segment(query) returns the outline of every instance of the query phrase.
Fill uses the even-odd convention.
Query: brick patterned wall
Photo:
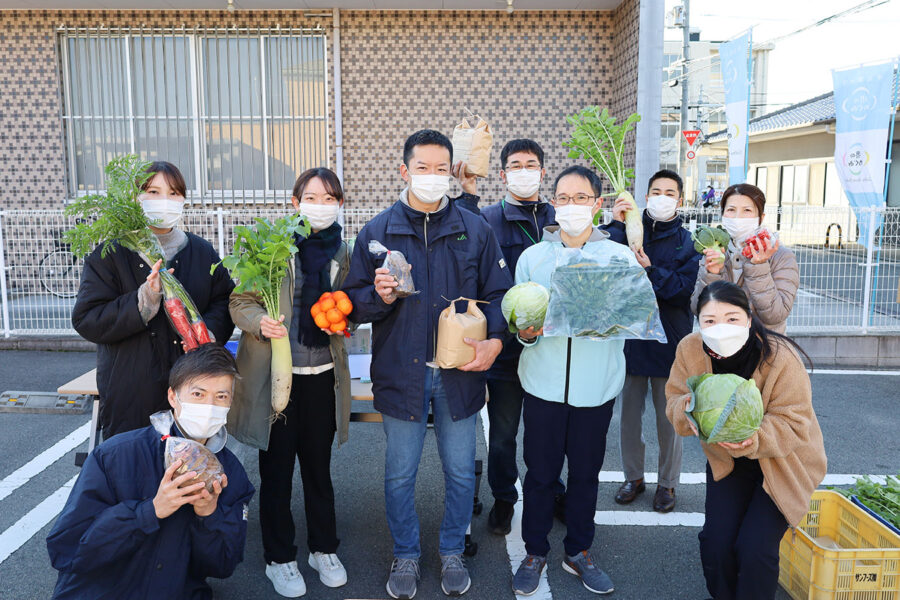
[[[611,12],[519,11],[512,14],[482,11],[434,11],[394,12],[342,11],[342,70],[346,192],[350,206],[384,205],[395,200],[403,185],[398,172],[406,136],[426,126],[450,134],[468,108],[479,113],[492,125],[495,143],[490,177],[479,182],[479,194],[486,200],[497,200],[505,193],[499,178],[499,154],[505,141],[519,137],[532,137],[544,147],[549,179],[570,163],[561,144],[569,136],[565,117],[589,103],[609,104],[613,72],[613,17]]]
[[[66,192],[66,162],[60,110],[60,79],[57,52],[57,27],[63,25],[69,27],[182,27],[310,27],[320,24],[326,31],[329,122],[329,165],[334,166],[333,99],[331,37],[331,17],[304,18],[304,11],[239,11],[235,13],[224,11],[114,11],[0,10],[0,208],[17,209],[61,208]]]
[[[565,116],[590,103],[610,106],[615,114],[627,115],[634,110],[637,91],[638,0],[625,0],[616,11],[518,11],[512,14],[490,11],[342,11],[342,78],[346,191],[349,208],[382,207],[395,200],[403,185],[398,173],[404,138],[418,128],[431,127],[450,134],[468,106],[491,122],[495,135],[492,175],[480,182],[479,193],[487,200],[496,200],[504,193],[497,173],[502,144],[515,137],[531,136],[544,146],[549,179],[570,163],[561,144],[569,136]],[[88,11],[0,11],[0,208],[57,208],[65,195],[65,160],[59,111],[59,74],[56,52],[56,26],[111,26],[219,26],[260,27],[314,25],[318,19],[328,32],[329,113],[333,124],[333,92],[330,18],[304,19],[302,11]],[[332,167],[334,163],[333,126],[329,126]],[[628,161],[633,165],[633,140]]]
[[[640,10],[640,0],[624,0],[613,12],[613,25],[615,33],[613,45],[616,51],[613,60],[613,85],[610,111],[620,122],[637,110],[638,68]],[[632,131],[626,139],[625,168],[635,168],[635,135]]]

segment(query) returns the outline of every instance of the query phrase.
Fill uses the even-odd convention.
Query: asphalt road
[[[299,562],[309,589],[307,597],[326,600],[387,598],[384,586],[391,559],[391,543],[384,516],[383,487],[384,437],[380,425],[353,423],[348,444],[334,451],[333,467],[339,534],[342,540],[338,553],[350,573],[348,586],[334,590],[323,587],[306,563],[302,488],[296,475],[294,511],[298,532]],[[814,401],[825,436],[830,474],[895,473],[900,469],[898,376],[813,374]],[[698,526],[648,525],[598,525],[593,550],[598,562],[616,584],[615,599],[706,599],[697,543]],[[89,415],[0,414],[0,494],[8,475],[88,421]],[[93,353],[0,352],[0,390],[51,390],[94,366]],[[437,535],[442,514],[443,480],[433,435],[428,436],[418,481],[417,506],[423,530],[422,579],[418,599],[440,599]],[[0,552],[0,597],[4,599],[27,600],[49,598],[57,575],[48,560],[44,541],[53,520],[46,517],[46,524],[5,559]],[[487,513],[492,502],[485,477],[480,489],[486,511],[473,518],[473,534],[479,546],[477,555],[468,561],[474,581],[467,598],[490,600],[513,598],[508,540],[486,532]],[[38,512],[41,504],[77,473],[72,449],[0,501],[0,550],[26,515]],[[257,504],[252,505],[244,561],[229,580],[210,580],[218,599],[277,598],[264,574]],[[568,599],[595,597],[560,568],[564,527],[556,523],[551,536],[552,551],[548,577],[550,597]],[[620,507],[612,501],[618,482],[601,482],[597,511],[621,511],[622,517],[656,519],[651,507],[653,486],[630,507]],[[676,511],[681,514],[703,513],[703,484],[680,484]],[[617,408],[609,437],[605,471],[621,471]],[[702,473],[705,463],[697,441],[686,440],[683,473]],[[238,444],[232,444],[254,484],[258,484],[257,454]],[[655,468],[656,447],[651,408],[645,415],[648,473]],[[478,457],[485,457],[484,437],[478,432]],[[789,597],[781,590],[779,600]]]

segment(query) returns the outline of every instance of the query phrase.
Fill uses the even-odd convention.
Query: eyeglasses
[[[523,169],[527,171],[533,172],[542,170],[540,165],[531,164],[527,165],[514,164],[507,166],[504,170],[508,173],[514,173],[521,172]]]
[[[591,196],[584,194],[577,194],[573,196],[564,195],[564,194],[562,195],[558,195],[553,198],[554,204],[558,206],[565,206],[571,203],[572,204],[584,206],[593,204],[596,198],[595,196]]]

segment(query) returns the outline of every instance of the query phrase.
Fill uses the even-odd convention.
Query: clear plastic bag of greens
[[[551,277],[550,300],[544,323],[544,336],[569,337],[600,340],[627,339],[657,340],[663,343],[667,342],[660,318],[655,294],[645,271],[633,257],[621,251],[624,247],[613,243],[596,245],[590,249],[560,248],[556,249],[556,265]]]

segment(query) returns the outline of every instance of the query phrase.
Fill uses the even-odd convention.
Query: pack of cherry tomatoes
[[[338,334],[342,334],[346,337],[350,337],[347,318],[353,309],[353,305],[345,292],[339,290],[334,292],[326,292],[322,294],[317,302],[311,307],[310,312],[317,326],[322,329]]]
[[[776,244],[778,239],[777,234],[764,227],[760,227],[742,242],[742,255],[748,259],[753,258],[753,250],[760,252],[772,247]]]

